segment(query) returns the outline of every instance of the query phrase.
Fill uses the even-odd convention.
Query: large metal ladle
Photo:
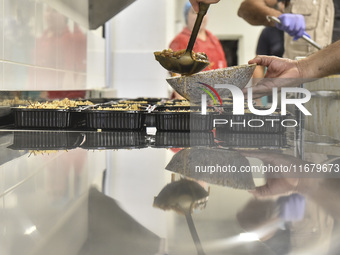
[[[179,58],[171,56],[165,56],[161,54],[163,52],[155,52],[154,54],[156,59],[163,67],[169,71],[176,73],[188,75],[193,74],[199,72],[209,65],[209,59],[194,59],[192,55],[193,47],[195,43],[202,21],[208,10],[210,4],[206,4],[201,2],[199,4],[199,10],[190,38],[187,48],[184,54],[179,57]]]

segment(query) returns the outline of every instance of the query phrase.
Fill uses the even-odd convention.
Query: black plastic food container
[[[116,130],[142,130],[144,123],[143,118],[144,120],[144,115],[139,111],[125,111],[103,110],[86,110],[84,112],[86,116],[86,127],[92,129]]]
[[[67,109],[33,109],[16,107],[12,109],[14,113],[14,122],[16,128],[46,128],[53,129],[68,128],[70,125],[70,111]]]
[[[153,113],[155,117],[155,125],[158,131],[211,131],[213,128],[213,115],[210,111],[203,115],[199,111],[200,107],[187,107],[183,106],[179,107],[173,106],[167,107],[157,107]]]

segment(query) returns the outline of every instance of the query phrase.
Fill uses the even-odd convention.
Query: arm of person
[[[190,0],[192,6],[196,13],[198,13],[199,9],[199,2],[203,2],[209,4],[214,4],[219,2],[221,0]]]
[[[253,25],[259,25],[272,26],[276,25],[272,22],[269,22],[266,17],[267,15],[272,16],[279,17],[282,13],[274,8],[277,3],[277,0],[244,0],[241,4],[238,10],[238,16],[242,18],[250,24]]]
[[[268,179],[266,184],[264,186],[258,187],[254,191],[250,191],[259,199],[266,199],[278,197],[287,195],[297,193],[311,199],[336,219],[340,219],[340,203],[334,203],[334,201],[338,201],[340,197],[340,180],[337,178],[331,178],[325,179],[315,178],[306,178],[288,179],[282,178],[272,179]]]
[[[307,79],[316,78],[320,78],[331,75],[335,74],[340,73],[340,40],[325,48],[303,59],[296,61],[282,58],[267,56],[257,56],[253,59],[247,63],[252,64],[256,63],[256,64],[267,67],[267,72],[265,78],[303,78]]]
[[[258,82],[253,88],[253,93],[254,99],[271,93],[273,88],[290,87],[299,86],[300,84],[331,75],[340,73],[340,40],[313,54],[306,58],[299,60],[293,60],[269,56],[257,56],[248,62],[250,65],[255,63],[258,65],[267,67],[265,78],[273,78],[271,79],[264,79]],[[246,94],[248,90],[244,89],[243,92]]]
[[[308,57],[297,62],[297,65],[301,74],[302,78],[320,78],[340,73],[340,39],[338,41],[319,51],[313,54]]]
[[[278,197],[285,196],[298,193],[313,200],[335,218],[340,219],[340,203],[334,203],[334,201],[338,201],[340,197],[340,179],[335,177],[323,178],[316,173],[306,172],[305,176],[293,176],[296,174],[281,172],[277,173],[267,173],[267,180],[265,185],[256,187],[255,190],[250,191],[256,198],[261,199],[277,198]],[[246,151],[240,151],[243,156],[261,159],[264,165],[270,164],[274,166],[306,165],[304,164],[310,165],[310,162],[307,162],[289,155],[273,152],[266,150],[251,151],[244,150]]]

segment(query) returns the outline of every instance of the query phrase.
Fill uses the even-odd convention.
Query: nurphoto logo
[[[247,104],[248,106],[247,110],[256,116],[268,116],[268,118],[254,119],[246,120],[233,124],[244,125],[248,124],[249,127],[259,127],[263,126],[265,122],[271,122],[272,126],[278,122],[285,127],[293,127],[299,125],[295,119],[286,119],[280,120],[276,118],[270,118],[278,108],[279,104],[279,100],[278,99],[279,95],[277,87],[272,89],[272,103],[270,108],[258,109],[254,107],[252,90],[251,86],[248,90]],[[202,114],[206,114],[207,110],[207,94],[210,96],[216,105],[218,105],[212,93],[206,89],[209,88],[216,96],[220,102],[221,106],[223,106],[221,98],[217,91],[219,89],[228,89],[232,96],[233,101],[232,110],[232,115],[245,115],[245,98],[241,89],[234,85],[226,84],[217,84],[213,87],[207,84],[199,82],[199,84],[204,85],[206,88],[198,88],[206,92],[206,93],[201,94],[201,110]],[[304,88],[292,87],[281,88],[280,105],[280,116],[289,116],[287,109],[287,105],[294,105],[305,115],[312,115],[305,107],[303,104],[308,102],[311,98],[311,92]],[[223,125],[228,124],[233,125],[232,120],[218,118],[214,118],[214,128],[217,125]],[[304,95],[304,97],[294,98],[288,98],[288,95],[293,93],[300,93],[300,95]]]

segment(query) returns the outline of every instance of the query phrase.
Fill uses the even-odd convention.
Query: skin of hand
[[[253,194],[256,198],[261,199],[276,198],[282,196],[286,196],[295,193],[306,193],[306,190],[312,190],[316,188],[319,180],[315,178],[299,178],[289,174],[282,172],[274,173],[267,174],[267,180],[265,185],[257,187],[249,192]],[[273,152],[265,150],[261,150],[259,151],[239,151],[243,156],[256,158],[261,159],[264,165],[279,166],[302,165],[310,162],[304,161],[292,156],[283,154],[278,152]]]
[[[297,86],[301,84],[312,81],[318,78],[326,77],[326,76],[340,73],[340,39],[338,41],[311,55],[301,60],[292,60],[270,56],[257,56],[248,62],[250,65],[255,63],[258,65],[267,67],[267,72],[264,79],[258,82],[253,88],[253,97],[256,98],[266,95],[271,94],[273,87],[282,88],[280,87]],[[247,95],[247,88],[242,91]]]
[[[273,179],[274,178],[267,179],[266,184],[262,186],[258,187],[257,186],[255,190],[249,191],[249,192],[253,194],[255,198],[260,199],[276,198],[282,196],[287,196],[297,192],[297,186],[299,183],[299,179],[295,178],[285,178],[282,176],[281,178],[277,178]]]
[[[258,98],[272,93],[272,88],[275,87],[281,88],[282,87],[292,86],[296,86],[300,84],[301,80],[301,72],[299,68],[298,62],[288,59],[281,58],[273,56],[267,56],[259,55],[247,63],[252,64],[256,63],[258,65],[267,67],[267,71],[265,77],[256,84],[253,88],[253,98]],[[243,89],[243,93],[247,94],[247,89]]]
[[[201,2],[209,4],[214,4],[219,2],[221,0],[190,0],[192,6],[196,13],[198,13],[199,9],[199,2]]]
[[[238,16],[242,18],[250,24],[253,25],[276,26],[274,22],[269,22],[266,17],[267,16],[273,16],[278,17],[283,13],[275,8],[276,4],[277,4],[277,0],[244,0],[241,4],[238,10]]]

